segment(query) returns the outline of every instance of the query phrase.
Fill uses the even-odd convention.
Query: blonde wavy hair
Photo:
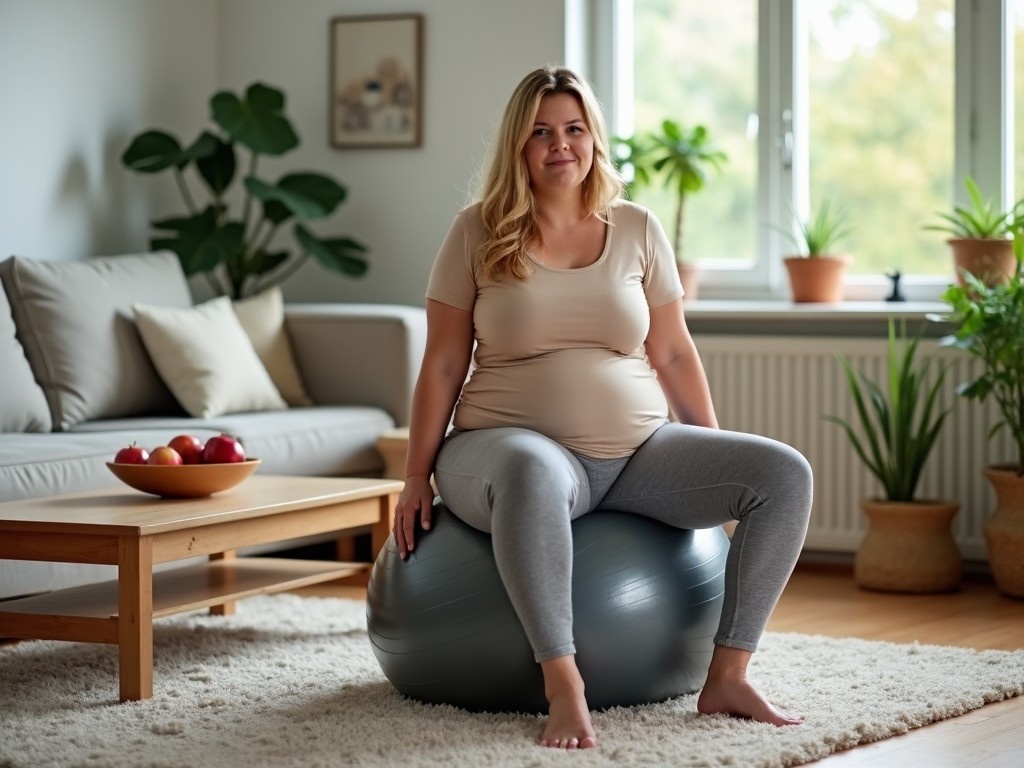
[[[588,128],[594,140],[593,165],[582,185],[584,206],[589,214],[603,215],[609,203],[622,195],[623,182],[611,159],[609,143],[598,100],[585,80],[567,68],[548,66],[533,71],[519,83],[507,104],[492,151],[492,157],[484,180],[482,198],[482,217],[486,235],[481,245],[479,269],[486,278],[497,280],[505,278],[525,279],[531,271],[526,252],[539,242],[540,235],[535,216],[534,201],[523,150],[532,130],[541,99],[548,94],[569,93],[580,105]]]

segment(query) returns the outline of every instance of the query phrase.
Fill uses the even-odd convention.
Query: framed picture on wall
[[[330,41],[330,143],[337,148],[386,148],[417,147],[421,145],[422,106],[422,36],[423,18],[421,14],[338,17],[331,20]]]

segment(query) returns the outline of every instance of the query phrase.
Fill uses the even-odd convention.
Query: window
[[[987,194],[1007,206],[1016,183],[1017,196],[1024,196],[1024,162],[1011,166],[1014,156],[1024,157],[1024,112],[1011,122],[1012,89],[1024,94],[1024,0],[715,0],[614,0],[594,6],[631,19],[629,39],[605,39],[634,73],[632,88],[617,88],[610,114],[633,113],[610,128],[614,133],[652,130],[665,118],[706,125],[714,142],[729,155],[723,171],[687,201],[684,255],[702,265],[701,295],[712,299],[786,295],[781,256],[793,246],[779,230],[793,210],[802,217],[826,198],[847,209],[857,232],[847,245],[854,256],[847,294],[854,298],[881,299],[888,291],[887,271],[901,270],[905,292],[912,298],[935,298],[951,278],[951,261],[943,235],[923,229],[964,195],[962,177],[970,174]],[[672,229],[674,198],[664,190],[650,189],[637,195]],[[1013,47],[1018,48],[1016,74],[1011,77]],[[608,102],[599,77],[594,83]],[[1012,141],[1005,127],[1016,124]]]

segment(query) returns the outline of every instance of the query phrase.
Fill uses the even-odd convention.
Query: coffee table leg
[[[214,605],[210,607],[210,615],[226,616],[235,615],[236,602],[226,602],[219,605]],[[214,553],[209,556],[210,561],[225,560],[234,560],[237,553],[233,550],[218,553]]]
[[[147,537],[134,537],[122,536],[119,543],[119,612],[118,616],[119,648],[120,701],[148,699],[153,695],[153,607],[152,540]]]
[[[371,528],[371,562],[375,559],[385,545],[393,530],[395,509],[400,494],[395,493],[381,496],[379,500],[381,507],[378,522]]]

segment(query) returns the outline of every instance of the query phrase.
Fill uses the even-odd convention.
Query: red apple
[[[180,456],[184,464],[197,464],[201,463],[204,444],[200,439],[192,435],[187,434],[183,434],[175,437],[168,442],[167,446],[175,450]]]
[[[121,449],[115,454],[114,462],[124,464],[147,464],[149,457],[149,453],[145,449],[138,446],[133,442],[130,446]]]
[[[241,442],[227,434],[222,434],[209,438],[205,443],[202,454],[202,462],[206,464],[245,462],[246,455]]]
[[[183,463],[182,458],[178,452],[172,448],[167,446],[161,446],[154,449],[150,455],[147,463],[151,465],[180,465]]]

